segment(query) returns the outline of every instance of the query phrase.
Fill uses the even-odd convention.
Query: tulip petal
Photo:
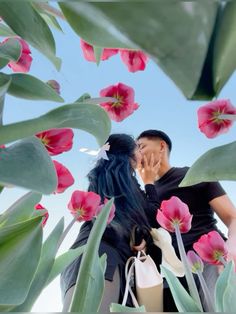
[[[55,160],[53,160],[53,161],[56,171],[58,179],[58,183],[56,191],[53,193],[62,193],[69,187],[74,184],[74,179],[72,175],[68,169],[62,164]]]
[[[170,220],[163,214],[162,210],[159,209],[157,212],[156,219],[159,224],[164,228],[170,232],[175,232],[175,229],[171,221],[172,220]]]

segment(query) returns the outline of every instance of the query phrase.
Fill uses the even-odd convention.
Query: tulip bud
[[[46,83],[52,88],[60,95],[60,84],[55,80],[48,80]]]
[[[191,270],[193,273],[197,273],[198,271],[203,272],[204,265],[202,260],[193,250],[189,250],[191,251],[188,251],[187,256],[189,264],[191,268]]]

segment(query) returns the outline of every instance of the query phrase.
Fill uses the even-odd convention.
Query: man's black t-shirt
[[[145,189],[148,193],[150,201],[156,201],[157,208],[160,208],[161,201],[170,199],[172,196],[176,196],[188,205],[190,212],[193,216],[191,230],[187,233],[183,233],[182,236],[186,251],[192,248],[193,243],[197,241],[201,235],[205,234],[213,230],[219,231],[216,225],[216,220],[214,217],[214,213],[209,204],[210,201],[215,198],[226,194],[221,185],[217,182],[210,182],[202,183],[187,187],[178,187],[178,186],[184,177],[189,168],[188,167],[178,168],[173,167],[154,184],[156,185],[146,185]],[[156,220],[156,209],[149,213],[149,221],[152,227],[160,227]],[[173,246],[177,248],[176,238],[174,233],[172,235]],[[153,195],[153,198],[149,195]]]

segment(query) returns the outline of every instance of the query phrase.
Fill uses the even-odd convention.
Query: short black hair
[[[149,130],[143,131],[137,138],[138,141],[141,138],[147,138],[151,139],[158,138],[164,140],[168,146],[170,152],[172,148],[172,144],[171,140],[168,135],[164,132],[160,130],[157,130],[151,129]]]

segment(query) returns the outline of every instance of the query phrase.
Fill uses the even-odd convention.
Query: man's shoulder
[[[189,169],[189,167],[187,166],[183,167],[173,167],[173,171],[175,174],[184,175],[186,174]]]

